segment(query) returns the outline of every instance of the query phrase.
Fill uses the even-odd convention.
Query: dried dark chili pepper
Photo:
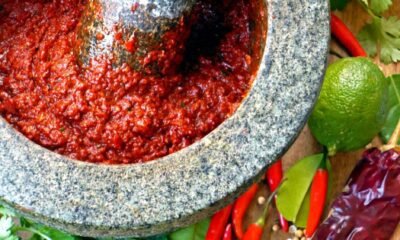
[[[228,224],[226,227],[222,240],[232,240],[232,224]]]
[[[244,233],[243,232],[243,219],[248,208],[251,202],[255,196],[257,192],[259,187],[258,184],[255,184],[251,186],[249,190],[237,199],[234,205],[233,211],[232,214],[232,220],[233,226],[236,236],[240,239],[242,239]]]
[[[209,228],[206,235],[206,240],[221,240],[223,236],[231,215],[233,205],[230,205],[214,214],[211,220]]]
[[[271,192],[275,191],[277,189],[281,182],[283,177],[282,160],[280,159],[277,161],[269,167],[266,173],[265,177],[266,179]],[[281,227],[281,228],[284,232],[288,232],[289,226],[287,221],[279,212],[279,219]]]
[[[364,49],[363,49],[361,45],[353,34],[348,28],[335,14],[331,13],[331,32],[334,37],[345,47],[352,56],[357,57],[359,56],[366,57],[368,56]]]
[[[399,149],[391,149],[383,148],[383,150],[375,148],[364,152],[363,157],[351,174],[342,194],[333,202],[331,211],[329,217],[320,225],[312,239],[323,240],[345,240],[372,239],[376,240],[390,239],[396,228],[400,220],[400,158]],[[400,121],[391,140],[389,146],[393,147],[398,139],[400,128]]]
[[[317,170],[314,176],[310,191],[310,211],[308,216],[306,229],[305,232],[306,237],[310,237],[313,235],[319,224],[324,211],[324,207],[325,207],[328,188],[328,171],[326,167],[327,155],[327,151],[325,151],[323,159],[320,166]]]

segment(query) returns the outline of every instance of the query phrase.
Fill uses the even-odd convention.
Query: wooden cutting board
[[[341,191],[351,171],[359,160],[364,149],[357,151],[346,153],[340,153],[330,159],[332,163],[334,175],[333,192],[336,197]],[[307,126],[306,126],[301,133],[296,141],[283,158],[284,169],[286,169],[303,157],[319,152],[321,148],[312,136]],[[356,1],[352,1],[343,12],[335,12],[349,27],[354,33],[358,33],[361,28],[369,19],[368,15],[360,6]],[[271,231],[273,223],[277,221],[276,213],[272,213],[268,220],[268,223],[264,232],[263,240],[271,239],[274,240],[285,240],[294,236],[280,231],[276,232]],[[263,207],[254,202],[251,205],[248,215],[245,220],[246,225],[256,220],[262,211]],[[400,73],[400,64],[385,65],[379,62],[379,58],[375,58],[375,62],[380,65],[384,72],[388,76],[396,73]],[[400,18],[400,0],[394,0],[393,5],[387,15],[398,15]],[[331,48],[345,57],[347,54],[335,41],[331,41]],[[400,239],[400,224],[392,239],[396,240]],[[258,194],[265,197],[268,195],[267,188],[263,187]],[[377,146],[381,143],[379,138],[377,137],[372,144]],[[335,61],[336,57],[330,56],[330,62]]]

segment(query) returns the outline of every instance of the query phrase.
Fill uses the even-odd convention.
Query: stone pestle
[[[106,58],[111,61],[113,67],[120,67],[127,64],[136,71],[149,75],[163,75],[172,73],[176,70],[183,58],[185,43],[190,33],[190,13],[196,1],[197,0],[89,0],[82,14],[81,20],[78,26],[77,41],[75,52],[77,56],[78,62],[81,66],[89,66],[93,60],[100,58]]]

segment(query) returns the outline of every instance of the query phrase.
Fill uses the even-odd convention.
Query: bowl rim
[[[126,165],[107,165],[90,163],[74,160],[50,151],[32,142],[15,130],[0,117],[0,202],[14,208],[24,216],[49,225],[83,236],[138,236],[146,236],[164,232],[192,223],[199,219],[206,217],[239,195],[251,184],[258,180],[266,168],[286,151],[304,126],[318,96],[327,61],[329,35],[329,6],[326,0],[283,1],[275,0],[266,0],[268,7],[268,34],[263,55],[257,75],[248,94],[234,114],[201,140],[177,152],[150,162]]]

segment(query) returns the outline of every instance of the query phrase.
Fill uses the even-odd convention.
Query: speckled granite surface
[[[201,141],[176,153],[150,163],[124,166],[112,166],[96,165],[70,160],[44,149],[29,141],[0,119],[0,201],[16,208],[26,216],[50,225],[58,227],[73,233],[88,236],[144,236],[171,230],[177,227],[184,226],[210,215],[244,191],[251,183],[255,181],[271,162],[283,154],[293,141],[304,124],[317,96],[326,64],[329,34],[328,0],[267,0],[269,11],[269,27],[268,40],[261,69],[250,93],[236,113],[218,128]]]

